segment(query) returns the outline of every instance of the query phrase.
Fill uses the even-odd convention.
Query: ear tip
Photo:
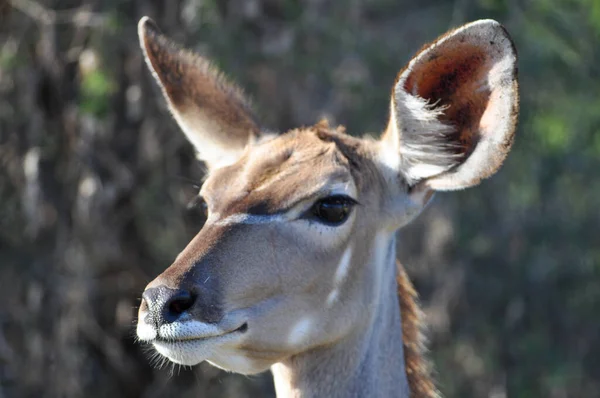
[[[471,28],[490,30],[501,30],[505,31],[505,30],[502,24],[496,20],[492,19],[479,19],[481,20],[476,20],[466,24],[461,27],[464,29],[473,29]]]
[[[152,19],[147,16],[143,16],[140,20],[138,24],[138,34],[142,47],[146,39],[151,35],[157,35],[161,33],[156,23]]]
[[[147,16],[143,16],[140,20],[138,24],[138,29],[141,31],[145,31],[146,29],[157,30],[159,29],[154,21],[154,20]]]
[[[506,38],[512,42],[512,40],[507,30],[501,23],[496,20],[492,19],[483,19],[474,21],[463,26],[458,30],[463,30],[467,31],[470,30],[479,31],[483,35],[489,35],[493,33],[495,36],[500,35]]]
[[[487,47],[488,43],[500,49],[502,54],[513,59],[513,63],[517,58],[517,51],[514,43],[507,29],[498,21],[491,19],[483,19],[471,22],[456,29],[453,33],[459,36],[465,36],[474,42],[484,43]]]
[[[502,25],[496,20],[489,18],[485,19],[483,19],[477,20],[472,22],[472,24],[477,25],[483,25],[494,26],[498,26]]]

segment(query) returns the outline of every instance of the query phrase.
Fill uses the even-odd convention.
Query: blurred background
[[[421,217],[400,233],[398,253],[420,292],[428,318],[431,353],[441,390],[446,397],[600,397],[600,0],[353,0],[347,1],[229,0],[0,0],[0,372],[0,397],[273,397],[271,375],[245,377],[224,373],[206,364],[190,369],[153,368],[147,352],[134,342],[135,315],[143,286],[167,266],[203,224],[201,217],[185,208],[203,174],[191,148],[169,115],[158,89],[142,61],[136,29],[140,16],[149,15],[169,36],[209,57],[250,93],[266,126],[281,130],[314,123],[322,117],[347,126],[349,133],[380,132],[387,121],[389,95],[396,73],[422,45],[455,26],[480,18],[495,18],[506,26],[518,47],[522,103],[516,143],[501,172],[475,189],[438,196]]]

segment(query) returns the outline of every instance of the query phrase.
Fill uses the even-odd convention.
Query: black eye
[[[316,202],[311,209],[311,214],[319,221],[331,225],[339,225],[346,221],[350,214],[353,207],[357,202],[353,199],[347,196],[341,195],[336,195],[327,197]]]
[[[200,195],[196,195],[188,204],[187,207],[188,212],[193,214],[194,216],[200,214],[202,214],[206,219],[208,216],[208,208],[206,203],[204,199]]]

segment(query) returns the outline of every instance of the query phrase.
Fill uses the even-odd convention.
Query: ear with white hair
[[[422,49],[399,74],[392,93],[390,122],[380,141],[381,156],[386,164],[401,173],[409,185],[418,185],[435,190],[455,190],[474,186],[497,171],[508,153],[513,142],[519,104],[515,47],[503,26],[492,20],[481,20],[463,26],[442,36]]]
[[[162,34],[152,20],[144,16],[139,22],[138,31],[141,46],[147,65],[161,88],[170,110],[190,142],[194,145],[200,159],[206,162],[209,167],[221,167],[235,162],[239,157],[248,143],[260,135],[261,130],[242,91],[231,83],[205,59],[196,54],[182,49]]]

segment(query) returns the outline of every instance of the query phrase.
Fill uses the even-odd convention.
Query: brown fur
[[[403,343],[407,377],[411,393],[411,398],[437,398],[440,396],[430,372],[430,365],[425,357],[425,337],[423,333],[423,314],[418,304],[418,295],[400,262],[397,262],[398,274],[397,278],[398,288],[398,295],[401,311]]]
[[[225,146],[242,148],[249,142],[249,136],[257,136],[260,129],[255,119],[249,102],[246,98],[241,89],[231,82],[206,59],[189,51],[183,49],[163,35],[155,24],[147,18],[144,23],[140,24],[142,44],[150,68],[159,82],[164,93],[169,100],[170,109],[176,116],[200,110],[205,114],[200,116],[199,121],[213,120],[207,130],[216,129],[221,133],[212,138],[218,138]]]
[[[151,291],[140,308],[138,337],[164,348],[164,338],[175,339],[164,355],[176,362],[190,365],[208,360],[223,368],[249,375],[272,367],[279,396],[359,396],[439,398],[426,358],[422,318],[415,290],[400,263],[395,274],[389,264],[395,243],[391,232],[411,221],[431,198],[432,190],[464,189],[495,173],[512,144],[518,103],[514,47],[504,29],[495,21],[479,21],[442,37],[422,51],[400,74],[392,95],[390,124],[381,140],[361,139],[344,134],[343,128],[330,128],[326,122],[276,135],[261,130],[240,90],[228,82],[202,58],[179,48],[160,33],[151,21],[143,17],[138,28],[147,63],[159,83],[177,121],[211,170],[199,194],[205,198],[210,215],[206,225],[166,271],[147,286]],[[316,221],[311,208],[340,187],[360,199],[351,220],[335,234]],[[187,292],[186,310],[198,323],[167,319],[162,310],[169,300],[157,299],[160,289]],[[194,328],[194,339],[217,337],[211,326],[217,322],[226,335],[241,333],[235,350],[217,341],[210,351],[182,345]]]

